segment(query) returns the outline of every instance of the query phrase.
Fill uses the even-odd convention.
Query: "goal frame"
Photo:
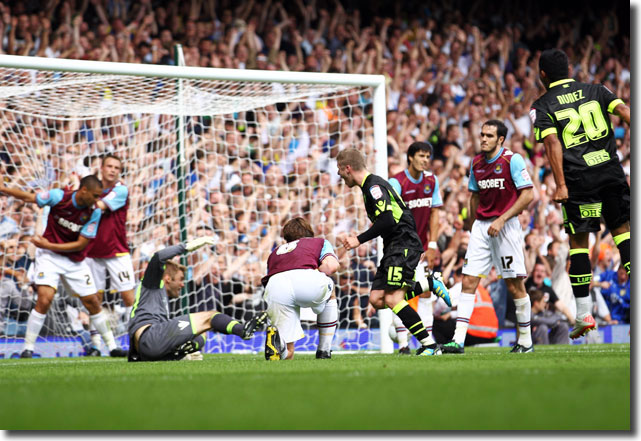
[[[35,57],[0,54],[0,67],[65,72],[74,72],[149,77],[161,77],[179,80],[205,80],[292,83],[304,83],[327,84],[346,86],[363,86],[372,88],[375,165],[375,173],[385,179],[388,179],[387,158],[386,99],[386,90],[385,75],[326,73],[279,71],[251,70],[144,64]],[[392,323],[392,312],[388,309],[379,310],[380,336],[380,353],[393,353],[393,342],[386,331]],[[183,107],[183,103],[179,101],[177,115],[182,116],[189,116],[189,111]],[[378,237],[377,242],[379,261],[382,255],[382,239]],[[184,164],[184,158],[180,158],[182,163]]]

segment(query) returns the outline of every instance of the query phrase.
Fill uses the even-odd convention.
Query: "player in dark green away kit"
[[[257,328],[265,322],[267,317],[266,311],[259,313],[243,325],[225,314],[215,311],[206,311],[182,315],[173,319],[169,319],[168,297],[177,298],[184,284],[185,267],[170,260],[174,256],[195,250],[206,245],[214,245],[214,240],[210,237],[202,237],[186,243],[168,247],[154,254],[137,289],[135,299],[128,326],[130,344],[128,361],[153,361],[189,359],[202,359],[192,356],[204,348],[206,331],[210,331],[236,335],[246,340],[252,336]]]
[[[383,256],[373,281],[369,299],[369,303],[376,309],[381,309],[387,306],[400,318],[404,325],[422,345],[417,351],[417,355],[440,355],[440,349],[436,343],[429,344],[428,333],[416,311],[408,304],[407,300],[429,290],[445,300],[447,304],[451,306],[448,290],[438,277],[428,276],[414,283],[415,271],[423,251],[423,246],[417,232],[414,217],[399,195],[387,181],[379,176],[369,173],[365,167],[365,158],[358,150],[352,148],[341,151],[337,157],[338,173],[349,188],[360,185],[367,214],[372,223],[371,228],[357,236],[350,236],[342,239],[342,245],[348,250],[356,248],[363,243],[381,235],[384,245]]]
[[[550,162],[557,188],[553,197],[554,201],[562,203],[564,226],[570,237],[570,264],[569,273],[577,307],[576,323],[569,336],[575,339],[596,328],[596,324],[591,314],[591,301],[589,290],[592,275],[588,252],[590,232],[599,232],[601,215],[611,233],[620,253],[621,263],[630,273],[630,189],[617,155],[617,148],[609,115],[614,112],[630,125],[630,108],[603,85],[580,83],[569,78],[568,57],[562,50],[551,49],[543,52],[539,60],[540,78],[548,91],[531,106],[530,114],[534,127],[536,140],[544,143],[547,156]]]

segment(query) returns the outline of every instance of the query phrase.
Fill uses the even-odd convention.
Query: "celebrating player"
[[[462,291],[459,300],[457,322],[453,341],[445,344],[442,349],[446,353],[463,353],[468,324],[474,308],[475,293],[481,277],[488,275],[493,265],[505,280],[509,292],[514,300],[516,308],[518,339],[511,352],[516,353],[534,352],[530,324],[531,310],[530,301],[524,286],[525,271],[522,230],[517,216],[533,199],[532,181],[525,167],[525,163],[522,157],[503,147],[503,143],[507,134],[507,127],[499,120],[489,120],[484,123],[481,129],[481,153],[474,158],[471,166],[468,188],[472,193],[470,199],[470,215],[475,217],[463,267]]]
[[[553,201],[562,203],[565,230],[570,236],[570,264],[569,273],[576,302],[577,317],[569,336],[574,340],[597,327],[591,312],[591,299],[589,295],[589,288],[592,276],[588,249],[590,232],[599,232],[601,215],[611,233],[620,253],[621,263],[630,273],[630,189],[617,155],[617,147],[608,113],[615,113],[630,125],[630,109],[604,85],[580,83],[569,78],[568,57],[563,51],[556,49],[543,51],[539,60],[540,78],[548,91],[532,105],[530,114],[534,127],[536,140],[544,143],[547,156],[550,162],[556,185]]]
[[[427,257],[428,265],[433,265],[434,257],[438,254],[437,241],[439,218],[439,208],[443,205],[440,193],[438,178],[429,171],[430,162],[434,150],[429,142],[414,142],[409,147],[407,152],[408,168],[392,177],[389,182],[407,205],[411,211],[417,226],[417,230]],[[428,291],[417,298],[416,309],[429,334],[428,344],[435,343],[432,336],[433,314],[431,293]],[[407,330],[403,327],[399,317],[394,315],[394,325],[396,329],[399,346],[399,353],[405,354],[411,353],[407,344]],[[416,271],[416,280],[425,276],[425,262],[421,260]]]
[[[35,258],[35,268],[37,292],[37,302],[28,319],[24,348],[20,358],[32,358],[36,341],[44,322],[59,283],[60,279],[71,292],[78,295],[90,314],[91,322],[102,336],[110,351],[117,351],[117,347],[106,316],[103,312],[91,272],[85,260],[86,248],[97,232],[101,216],[101,209],[92,207],[101,194],[103,188],[100,180],[94,174],[82,178],[78,191],[64,191],[60,189],[53,189],[36,195],[16,189],[0,186],[0,191],[29,203],[36,203],[41,207],[46,205],[51,206],[43,236],[34,236],[31,241],[38,247]]]
[[[199,351],[203,348],[206,340],[205,332],[211,330],[217,332],[236,335],[246,340],[252,336],[257,328],[263,324],[268,316],[266,312],[259,313],[246,323],[242,324],[225,314],[215,311],[205,311],[183,315],[169,320],[168,297],[177,298],[184,285],[185,267],[168,259],[180,254],[193,251],[205,245],[213,245],[216,241],[211,237],[202,237],[183,244],[167,247],[157,252],[152,256],[142,280],[138,286],[134,305],[131,312],[128,327],[130,343],[128,361],[148,361],[179,360]]]
[[[376,237],[382,236],[384,245],[384,254],[373,281],[369,299],[370,304],[377,310],[389,306],[422,345],[417,351],[417,355],[434,355],[439,353],[437,343],[430,343],[429,335],[416,311],[406,301],[428,290],[443,298],[451,306],[448,290],[441,281],[431,276],[425,277],[414,283],[413,278],[423,249],[412,214],[398,194],[389,183],[379,176],[369,173],[365,167],[365,157],[357,150],[352,148],[341,151],[337,157],[338,173],[349,188],[359,185],[363,194],[367,214],[373,224],[369,229],[357,236],[348,236],[342,239],[342,245],[348,250],[358,247],[359,245]]]
[[[101,172],[103,187],[102,198],[95,204],[102,209],[102,215],[97,235],[88,248],[87,261],[91,270],[101,301],[104,293],[106,271],[109,275],[111,288],[119,292],[126,308],[126,317],[129,317],[134,300],[135,277],[127,240],[126,222],[129,203],[128,189],[119,179],[122,168],[122,162],[117,156],[109,154],[102,159]],[[92,334],[93,351],[98,352],[99,341]],[[122,352],[122,356],[126,356],[126,352]]]
[[[337,324],[338,313],[333,281],[330,277],[340,266],[332,246],[326,239],[314,238],[313,229],[304,218],[298,217],[290,220],[283,226],[282,234],[287,243],[280,246],[271,253],[267,263],[268,273],[262,280],[265,290],[264,297],[268,305],[268,315],[273,325],[267,328],[265,351],[266,360],[293,359],[295,342],[304,336],[300,321],[300,307],[310,307],[317,316],[317,323],[319,330],[319,342],[316,359],[331,359],[331,345]]]

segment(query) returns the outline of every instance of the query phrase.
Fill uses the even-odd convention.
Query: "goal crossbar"
[[[385,77],[381,75],[351,74],[278,71],[211,68],[187,66],[178,66],[95,61],[83,60],[30,57],[1,54],[0,59],[0,67],[75,72],[156,77],[191,79],[196,80],[245,81],[252,81],[284,83],[309,83],[351,86],[365,86],[377,88],[385,85]]]

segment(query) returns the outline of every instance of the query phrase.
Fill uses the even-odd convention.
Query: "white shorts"
[[[270,278],[265,289],[264,298],[268,305],[267,311],[272,324],[277,327],[282,339],[286,343],[294,342],[304,337],[300,321],[300,308],[310,307],[315,314],[320,314],[323,310],[334,289],[334,283],[332,279],[320,271],[309,269],[297,269],[275,274]]]
[[[124,254],[109,258],[86,258],[93,275],[98,291],[105,291],[106,272],[108,272],[110,279],[110,288],[118,292],[132,290],[136,287],[135,275],[131,257],[129,253]]]
[[[522,228],[516,216],[508,220],[500,231],[497,237],[490,237],[487,231],[493,220],[474,220],[462,272],[467,275],[478,277],[488,276],[492,266],[496,268],[497,274],[504,278],[526,277],[524,260]]]
[[[57,289],[61,280],[66,290],[67,289],[73,294],[83,297],[90,295],[96,294],[97,291],[91,271],[86,261],[76,262],[64,256],[42,248],[37,248],[35,256],[34,275],[34,283],[37,285],[44,285]]]

